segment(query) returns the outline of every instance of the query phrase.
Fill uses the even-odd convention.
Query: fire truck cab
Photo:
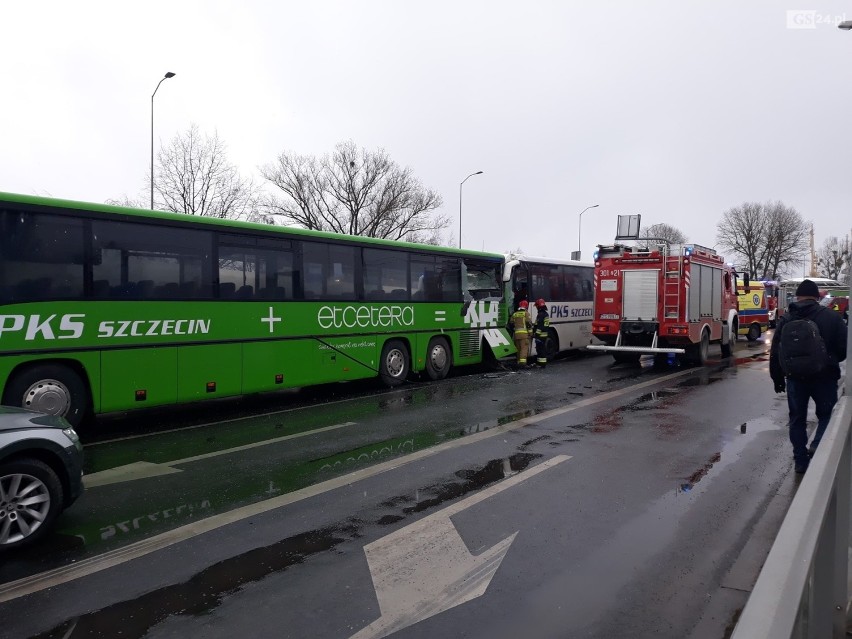
[[[595,258],[595,294],[592,333],[605,344],[587,348],[611,352],[616,362],[635,362],[644,354],[652,354],[663,361],[671,354],[681,354],[694,363],[703,364],[708,360],[710,343],[719,343],[723,358],[731,355],[738,329],[738,307],[736,273],[716,251],[696,244],[674,245],[658,240],[648,239],[646,246],[599,245]]]

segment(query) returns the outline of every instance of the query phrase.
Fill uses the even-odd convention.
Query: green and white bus
[[[493,354],[497,359],[515,353],[506,329],[507,311],[502,294],[502,255],[224,220],[12,194],[0,193],[0,395],[3,403],[65,416],[75,426],[90,415],[378,376],[389,385],[400,384],[413,373],[425,372],[433,381],[445,377],[452,366],[478,363]]]

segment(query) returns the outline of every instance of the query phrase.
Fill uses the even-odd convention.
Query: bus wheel
[[[747,338],[748,341],[753,342],[759,339],[761,332],[759,324],[751,324],[748,331]]]
[[[448,343],[445,338],[436,337],[431,340],[428,347],[426,361],[425,365],[427,373],[430,379],[437,381],[445,378],[449,372],[452,364],[451,355]]]
[[[410,367],[408,351],[404,343],[398,340],[391,340],[386,342],[383,348],[380,363],[380,372],[382,380],[387,386],[396,386],[404,382],[409,372]]]
[[[51,415],[59,415],[67,419],[72,426],[77,427],[82,423],[89,410],[89,399],[86,386],[77,373],[65,366],[50,364],[41,364],[26,369],[13,377],[6,390],[3,401],[7,405],[18,406]]]
[[[545,342],[545,355],[548,361],[552,361],[559,354],[559,347],[558,336],[554,330],[550,329],[547,334]]]

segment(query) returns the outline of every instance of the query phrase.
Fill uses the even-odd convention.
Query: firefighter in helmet
[[[511,316],[511,325],[513,329],[514,342],[517,350],[517,362],[519,366],[525,366],[527,362],[527,358],[530,344],[530,333],[532,328],[531,317],[528,311],[528,304],[527,300],[520,300],[517,309]]]
[[[535,303],[537,314],[533,332],[535,341],[536,353],[536,364],[543,369],[547,364],[546,349],[546,341],[550,324],[549,317],[544,299],[538,298]]]

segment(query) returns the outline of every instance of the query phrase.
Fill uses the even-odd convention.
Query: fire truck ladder
[[[663,261],[664,269],[663,296],[664,318],[678,320],[680,317],[682,294],[683,256],[683,250],[679,248],[677,260],[672,260],[666,243]],[[671,269],[676,264],[676,270]]]

